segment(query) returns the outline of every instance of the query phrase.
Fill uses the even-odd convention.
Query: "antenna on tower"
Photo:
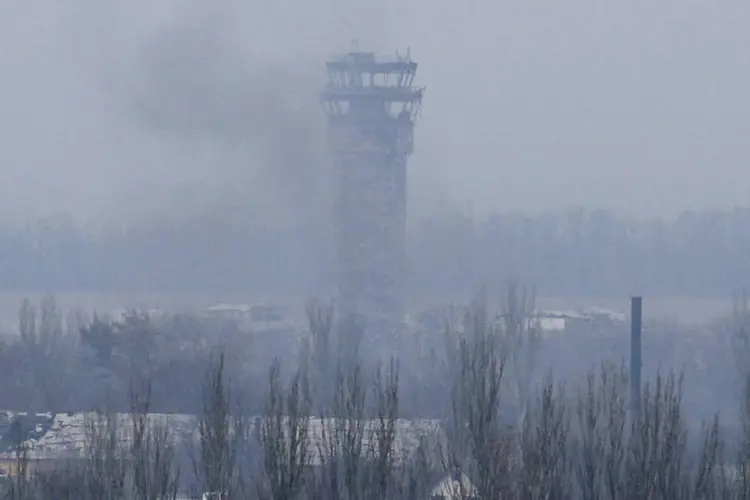
[[[358,52],[359,50],[359,40],[355,38],[356,39],[352,39],[351,42],[352,52]]]

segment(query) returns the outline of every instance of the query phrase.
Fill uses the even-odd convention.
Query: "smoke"
[[[325,117],[317,99],[317,92],[323,84],[322,58],[295,59],[250,51],[236,40],[223,18],[198,16],[172,25],[144,43],[133,91],[129,93],[132,120],[163,140],[192,147],[199,145],[211,152],[202,159],[183,166],[175,165],[174,171],[202,187],[194,192],[210,205],[220,199],[223,205],[251,214],[260,210],[264,219],[293,219],[302,214],[321,216],[328,199],[325,146]],[[180,210],[180,200],[170,206],[171,210]],[[185,203],[196,204],[195,195]]]
[[[192,3],[175,15],[169,23],[142,43],[129,90],[125,89],[134,123],[165,141],[196,152],[185,165],[173,165],[173,171],[184,182],[181,191],[173,190],[168,198],[169,211],[188,215],[201,205],[201,210],[230,211],[271,224],[308,225],[329,219],[333,183],[326,148],[325,116],[317,96],[325,81],[324,61],[336,53],[350,49],[349,40],[362,36],[368,42],[367,49],[376,49],[384,35],[384,9],[362,2],[342,2],[334,0],[315,5],[299,2],[266,3],[225,0],[208,4]]]
[[[324,61],[333,54],[348,50],[351,39],[360,38],[363,47],[377,50],[383,37],[383,10],[358,1],[329,0],[319,3],[296,0],[279,2],[222,0],[210,2],[168,0],[157,4],[143,0],[103,2],[89,0],[42,0],[34,4],[0,7],[0,58],[5,77],[0,84],[0,106],[4,111],[0,127],[0,165],[4,179],[0,195],[5,220],[27,220],[58,212],[69,212],[79,219],[96,218],[135,221],[161,214],[189,217],[201,212],[242,213],[244,217],[285,224],[300,215],[324,217],[330,188],[325,151],[325,116],[316,96],[325,78]]]

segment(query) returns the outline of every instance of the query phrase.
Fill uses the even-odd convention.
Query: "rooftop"
[[[24,446],[27,456],[33,460],[76,458],[84,455],[87,439],[95,425],[106,425],[106,416],[94,413],[31,414],[5,411],[0,411],[0,458],[13,458],[20,443]],[[399,419],[394,423],[396,433],[394,455],[395,459],[403,459],[418,449],[423,437],[435,436],[443,430],[440,421],[425,419],[413,420]],[[309,432],[309,465],[320,465],[327,439],[344,421],[331,418],[311,418]],[[150,423],[166,425],[174,439],[198,439],[197,416],[184,414],[155,414],[149,414]],[[363,424],[364,436],[362,444],[364,452],[376,448],[378,420],[365,420]],[[113,414],[120,425],[115,426],[121,443],[128,443],[131,426],[131,415],[127,413]],[[250,432],[254,433],[264,417],[256,416],[249,419]]]
[[[412,73],[416,71],[417,67],[417,63],[412,61],[409,50],[405,56],[397,54],[392,58],[377,58],[375,54],[371,52],[354,51],[343,55],[333,60],[326,63],[329,71],[349,71],[354,70],[366,73],[376,74],[389,73]]]

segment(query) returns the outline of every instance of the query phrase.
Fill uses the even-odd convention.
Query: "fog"
[[[322,155],[324,117],[314,94],[322,83],[324,59],[350,48],[350,40],[385,54],[408,47],[420,66],[418,81],[429,89],[417,129],[416,152],[410,164],[410,206],[412,219],[448,203],[483,213],[516,209],[528,211],[558,210],[573,205],[609,209],[628,215],[672,215],[684,209],[723,208],[745,204],[750,182],[741,172],[748,159],[748,101],[742,98],[750,76],[744,50],[749,40],[750,7],[738,2],[715,4],[694,1],[638,2],[604,6],[594,2],[429,2],[238,2],[95,2],[88,0],[4,5],[0,17],[0,65],[4,77],[0,85],[0,172],[0,209],[6,224],[66,211],[78,218],[140,219],[158,213],[178,214],[215,208],[220,203],[248,213],[262,212],[266,220],[288,221],[325,199],[325,162]]]
[[[743,173],[750,157],[749,4],[667,0],[610,4],[591,1],[350,1],[40,0],[0,4],[0,408],[0,495],[13,500],[131,498],[178,499],[177,492],[211,491],[225,499],[434,498],[438,480],[463,472],[482,491],[471,498],[750,498],[750,335],[750,302],[740,291],[750,283],[750,177]],[[332,209],[334,177],[326,149],[326,119],[318,100],[328,57],[356,48],[386,55],[409,52],[420,65],[415,84],[427,87],[409,166],[409,227],[406,244],[408,313],[401,323],[360,323],[328,302],[336,283]],[[630,387],[628,295],[644,295],[643,389]],[[166,423],[150,425],[157,411]]]
[[[122,2],[105,6],[92,2],[63,4],[51,2],[37,8],[18,8],[3,17],[3,69],[7,77],[2,88],[4,116],[2,126],[3,204],[18,221],[66,211],[81,220],[104,214],[128,222],[161,214],[183,216],[215,209],[240,211],[279,224],[319,204],[323,173],[324,117],[315,95],[323,82],[322,63],[335,47],[329,42],[334,29],[343,37],[345,50],[349,49],[349,31],[325,22],[311,22],[316,15],[326,20],[325,8],[306,13],[306,9],[225,1],[205,6],[200,2],[161,4]],[[378,29],[360,26],[363,34],[375,40]]]

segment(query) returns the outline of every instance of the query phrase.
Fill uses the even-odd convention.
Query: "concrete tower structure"
[[[412,86],[418,65],[408,55],[389,61],[377,60],[373,53],[353,52],[327,63],[329,80],[321,96],[328,118],[328,146],[333,158],[338,187],[336,204],[338,261],[337,270],[339,310],[343,315],[361,317],[369,330],[401,322],[404,317],[406,205],[406,162],[413,149],[413,127],[420,107],[424,89]]]

